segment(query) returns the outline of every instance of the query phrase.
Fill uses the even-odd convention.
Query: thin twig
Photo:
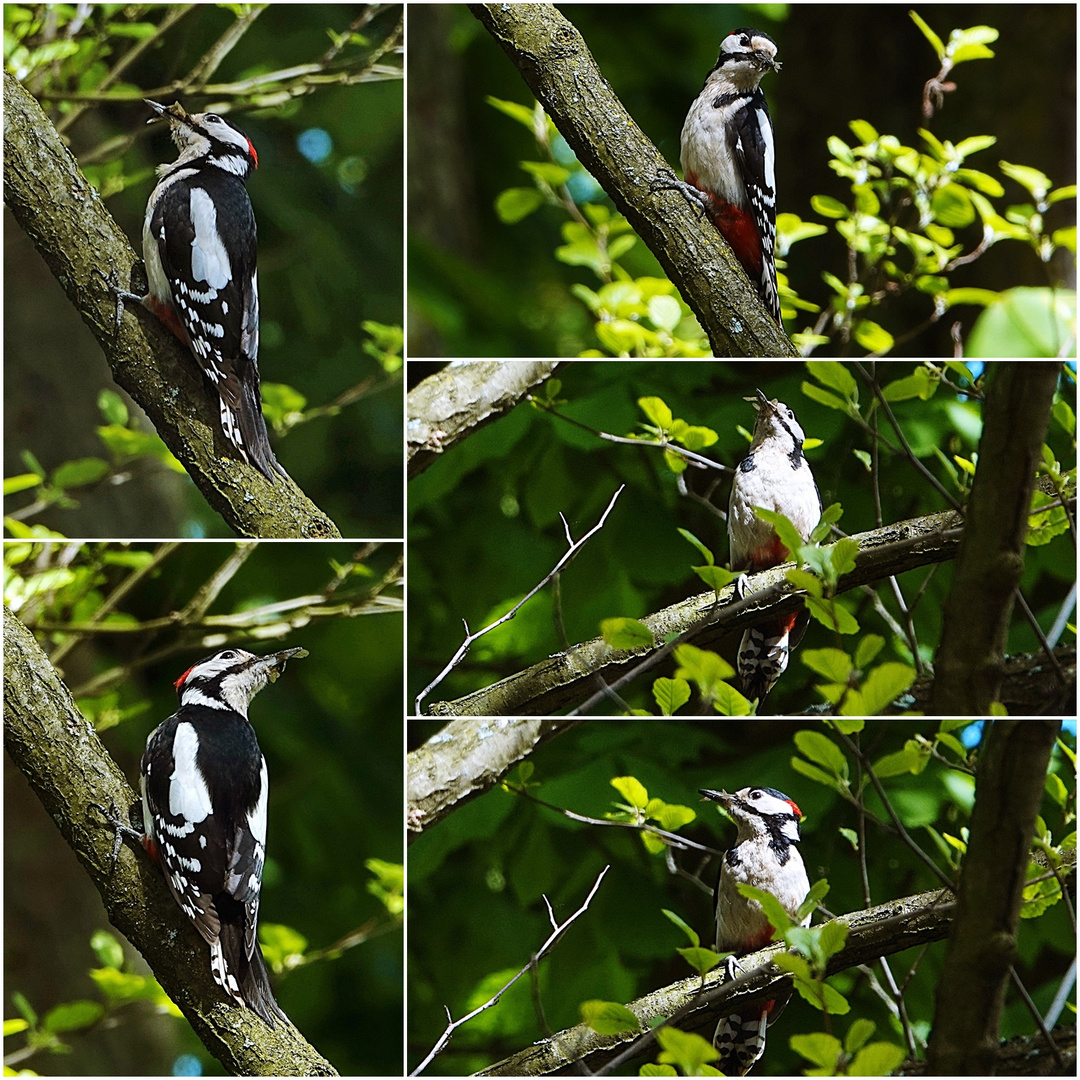
[[[417,714],[421,713],[422,702],[435,687],[462,661],[472,645],[476,640],[513,618],[523,606],[570,563],[592,536],[602,528],[616,501],[625,487],[625,483],[617,489],[596,525],[583,535],[580,540],[571,542],[569,547],[550,572],[525,595],[513,608],[498,619],[475,633],[470,632],[466,621],[465,624],[466,638],[448,663],[436,677],[415,699],[415,709]]]
[[[489,999],[456,1021],[451,1020],[435,1045],[410,1076],[419,1075],[445,1047],[456,1030],[482,1012],[498,1004],[501,996],[525,974],[535,967],[537,963],[558,941],[569,926],[587,910],[603,879],[610,868],[610,864],[603,868],[581,906],[567,919],[555,928],[542,945],[532,956],[527,964],[523,967]]]

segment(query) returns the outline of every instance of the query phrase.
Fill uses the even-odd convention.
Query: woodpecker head
[[[781,441],[788,453],[801,454],[805,435],[791,408],[775,399],[769,400],[762,390],[758,389],[756,398],[744,398],[755,406],[757,413],[751,449],[755,449],[768,439],[777,439]]]
[[[762,31],[749,28],[740,28],[729,33],[721,43],[717,63],[713,70],[722,74],[740,90],[752,90],[757,87],[763,75],[770,70],[780,71],[781,65],[776,59],[777,46],[774,40]]]
[[[253,145],[244,132],[215,113],[188,114],[179,101],[167,107],[148,99],[143,100],[157,113],[147,123],[167,120],[170,126],[170,134],[180,153],[178,161],[158,167],[161,174],[178,166],[202,160],[246,180],[258,165],[258,157]]]
[[[232,648],[221,651],[190,667],[175,683],[181,706],[201,705],[212,708],[233,710],[246,718],[250,701],[269,682],[274,682],[284,669],[288,659],[309,655],[303,648],[294,648],[260,656],[241,649]]]
[[[771,788],[748,787],[731,794],[724,791],[698,789],[705,799],[717,802],[737,825],[738,831],[737,843],[757,837],[768,837],[774,845],[797,843],[801,840],[800,824],[802,813],[796,803],[781,792]]]

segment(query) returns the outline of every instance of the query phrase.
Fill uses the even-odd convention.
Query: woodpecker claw
[[[655,194],[661,191],[669,190],[679,192],[691,207],[700,213],[702,217],[706,216],[709,202],[707,195],[692,184],[679,179],[672,169],[664,167],[659,170],[656,177],[650,182],[650,193]]]
[[[121,288],[118,272],[114,266],[108,275],[95,266],[95,271],[101,276],[110,292],[114,295],[116,302],[113,331],[113,337],[119,335],[124,311],[124,300],[130,300],[143,305],[144,297]]]
[[[106,824],[112,826],[114,835],[112,849],[109,864],[109,875],[114,872],[124,837],[126,836],[141,843],[144,833],[140,830],[134,828],[122,819],[120,812],[115,803],[111,803],[111,813],[100,804],[91,801],[89,808],[97,810],[103,818]]]

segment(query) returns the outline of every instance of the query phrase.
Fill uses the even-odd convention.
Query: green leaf
[[[36,1026],[38,1022],[38,1015],[26,997],[19,991],[11,991],[11,997],[12,1001],[18,1011],[31,1027]]]
[[[652,809],[651,803],[646,812],[656,820],[663,829],[674,832],[697,818],[697,814],[692,808],[679,804],[662,803],[658,808]],[[661,800],[652,800],[659,803]]]
[[[126,426],[129,419],[129,412],[122,398],[112,390],[104,389],[99,392],[97,401],[98,408],[107,422]]]
[[[696,973],[702,975],[711,970],[719,963],[720,954],[711,949],[704,947],[695,947],[691,948],[680,948],[676,950]]]
[[[601,620],[601,633],[604,640],[611,648],[622,650],[632,650],[644,647],[651,647],[654,643],[654,635],[645,624],[637,620],[625,617],[619,617]]]
[[[40,484],[41,478],[37,475],[33,473],[27,473],[5,478],[3,486],[3,494],[6,496],[36,487]]]
[[[673,421],[673,417],[670,409],[660,397],[644,397],[637,400],[637,404],[653,424],[664,430],[670,429]]]
[[[866,1076],[883,1077],[891,1075],[905,1061],[907,1054],[903,1047],[885,1042],[876,1042],[861,1049],[846,1070],[847,1076]]]
[[[767,891],[739,882],[736,886],[739,893],[748,899],[755,900],[760,904],[765,915],[773,928],[773,940],[789,929],[793,924],[792,920],[778,899]]]
[[[861,669],[866,667],[879,653],[884,646],[885,642],[884,638],[875,634],[867,634],[862,637],[856,647],[854,660],[855,666]]]
[[[853,1054],[863,1047],[873,1035],[877,1025],[871,1020],[864,1018],[859,1018],[852,1023],[844,1039],[844,1049],[847,1054]]]
[[[614,777],[610,782],[630,805],[640,810],[644,810],[649,801],[647,790],[643,784],[633,776]]]
[[[499,193],[495,201],[495,209],[500,221],[506,224],[515,224],[537,210],[544,202],[544,195],[535,188],[509,188]]]
[[[945,48],[944,44],[940,38],[918,14],[913,10],[909,12],[911,18],[919,28],[935,50],[939,59],[944,59],[945,55]]]
[[[521,161],[518,165],[526,172],[553,188],[558,187],[566,183],[571,174],[569,170],[562,166],[551,162]]]
[[[691,568],[706,585],[714,591],[718,593],[735,579],[736,575],[724,568],[712,565]]]
[[[898,697],[909,689],[915,680],[916,672],[913,667],[898,663],[884,663],[873,669],[860,686],[866,715],[878,715]]]
[[[671,1064],[677,1066],[683,1074],[689,1076],[700,1075],[702,1067],[708,1062],[717,1060],[720,1056],[712,1043],[696,1033],[688,1033],[669,1026],[658,1029],[656,1033],[656,1039],[662,1050],[657,1059],[662,1064]]]
[[[870,352],[878,354],[886,353],[892,348],[894,341],[893,336],[877,323],[867,319],[857,319],[854,324],[854,336],[858,343]]]
[[[761,521],[772,525],[780,541],[787,549],[789,557],[803,545],[803,540],[797,529],[785,515],[763,507],[754,507],[755,514]]]
[[[123,966],[124,958],[123,948],[115,936],[106,930],[97,930],[90,939],[90,946],[98,960],[103,966],[119,969]]]
[[[797,749],[809,760],[821,766],[838,777],[847,780],[849,776],[848,763],[842,751],[822,732],[811,730],[802,730],[795,733],[794,740]]]
[[[849,212],[847,207],[834,198],[822,195],[816,195],[811,198],[811,207],[823,217],[834,219],[841,219],[847,217]]]
[[[859,632],[859,625],[853,616],[835,599],[824,600],[808,596],[806,600],[807,606],[812,616],[823,625],[830,629],[834,629],[841,634],[853,634]]]
[[[843,363],[835,361],[808,361],[806,367],[810,374],[825,386],[837,391],[843,397],[852,402],[858,403],[858,384]]]
[[[303,960],[303,955],[308,947],[309,941],[290,925],[259,922],[259,939],[265,960],[275,972],[279,973],[297,967]]]
[[[668,295],[657,295],[650,298],[647,305],[650,320],[659,329],[673,333],[678,325],[682,318],[682,310],[677,299]],[[609,244],[609,250],[614,254],[614,246]],[[625,239],[633,239],[629,237]]]
[[[52,476],[52,482],[58,487],[65,489],[81,487],[97,482],[109,473],[111,467],[102,458],[83,458],[66,462],[57,467]]]
[[[30,1026],[26,1020],[21,1018],[4,1019],[3,1026],[3,1034],[5,1038],[10,1035],[17,1034],[29,1029]]]
[[[105,1011],[101,1004],[87,1000],[79,1000],[58,1005],[47,1013],[42,1024],[43,1030],[55,1034],[76,1030],[90,1026],[100,1020]]]
[[[801,1056],[826,1070],[822,1075],[835,1075],[842,1051],[840,1041],[833,1036],[823,1033],[792,1035],[789,1040],[792,1049]]]
[[[731,678],[735,673],[734,667],[718,654],[687,644],[676,646],[674,656],[677,664],[676,677],[683,679],[697,686],[704,696],[711,699],[725,679]]]
[[[672,716],[684,705],[689,701],[691,694],[689,685],[685,680],[660,677],[655,680],[652,689],[653,696],[663,716]]]
[[[501,99],[489,95],[484,97],[485,102],[516,121],[526,128],[531,132],[535,130],[536,116],[534,108],[528,107],[515,102]]]
[[[682,528],[678,528],[678,533],[698,550],[709,565],[714,564],[714,558],[713,554],[709,548],[693,534],[687,530]]]
[[[640,1067],[639,1076],[678,1076],[677,1072],[671,1065],[661,1065],[650,1063],[646,1063]]]
[[[695,930],[676,913],[668,909],[662,909],[662,913],[676,926],[684,932],[688,939],[695,948],[700,945],[700,937]]]
[[[613,1035],[626,1031],[637,1031],[640,1027],[640,1022],[634,1013],[623,1005],[618,1003],[599,1000],[588,1000],[580,1004],[580,1012],[584,1023],[600,1035]]]

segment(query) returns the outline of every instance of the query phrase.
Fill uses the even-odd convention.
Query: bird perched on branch
[[[757,516],[755,507],[785,514],[805,542],[821,517],[821,498],[802,449],[805,436],[791,408],[757,390],[757,398],[746,398],[756,407],[757,415],[749,453],[736,468],[730,496],[727,526],[728,530],[731,570],[743,573],[736,585],[737,594],[742,595],[745,572],[755,572],[783,564],[792,556],[771,525]],[[803,608],[787,614],[770,617],[744,631],[738,653],[738,670],[743,696],[762,703],[788,664],[791,650],[801,641],[810,617]]]
[[[793,800],[774,788],[748,787],[733,793],[702,788],[699,793],[706,799],[717,802],[738,827],[735,843],[722,857],[715,893],[716,950],[735,954],[728,958],[726,979],[734,978],[738,964],[736,959],[769,945],[774,931],[759,902],[743,896],[736,886],[744,883],[773,894],[793,921],[810,888],[807,874],[796,844],[801,840],[800,823],[803,815]],[[721,1017],[713,1041],[721,1056],[716,1065],[726,1075],[745,1075],[765,1051],[766,1029],[779,1016],[790,996],[790,990],[768,1001],[747,1008],[740,1014]],[[809,914],[802,921],[802,925],[810,924]]]

